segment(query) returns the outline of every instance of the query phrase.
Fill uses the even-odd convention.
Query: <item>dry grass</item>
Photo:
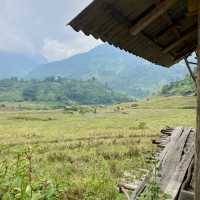
[[[191,109],[195,107],[195,97],[172,97],[170,98],[160,98],[137,103],[137,106],[132,104],[124,104],[107,107],[101,107],[97,108],[97,113],[88,113],[82,114],[74,112],[73,114],[67,113],[61,110],[41,110],[23,111],[4,109],[0,114],[0,132],[1,146],[0,159],[14,159],[16,150],[17,151],[25,146],[31,146],[33,150],[34,160],[33,164],[38,174],[45,174],[52,177],[66,185],[67,190],[71,191],[73,198],[81,198],[80,193],[87,192],[87,185],[93,174],[94,170],[100,172],[96,175],[101,177],[101,166],[102,159],[108,166],[106,169],[114,186],[120,181],[125,180],[129,181],[139,178],[143,173],[142,169],[147,169],[148,165],[145,160],[153,151],[154,147],[151,143],[152,139],[158,137],[160,131],[163,127],[170,126],[174,127],[179,126],[195,126],[195,109]],[[123,199],[122,195],[118,195],[118,199]],[[99,160],[99,162],[94,162],[94,159]],[[83,187],[78,188],[78,185]]]

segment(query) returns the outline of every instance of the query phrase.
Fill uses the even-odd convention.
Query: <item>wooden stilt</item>
[[[198,34],[197,51],[198,64],[197,75],[197,122],[196,120],[197,124],[196,139],[195,143],[196,147],[195,148],[195,200],[200,200],[200,0],[198,3]]]
[[[190,74],[190,75],[194,82],[196,88],[197,88],[197,84],[195,75],[193,73],[192,68],[191,70],[190,65],[187,59],[189,58],[185,58],[184,61],[185,59],[186,66]]]

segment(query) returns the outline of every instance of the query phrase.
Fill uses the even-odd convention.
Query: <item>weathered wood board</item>
[[[195,145],[194,147],[195,130],[191,128],[168,128],[161,131],[162,134],[159,141],[153,141],[153,143],[157,144],[160,150],[159,156],[158,158],[160,162],[160,173],[157,178],[160,185],[162,191],[170,196],[171,200],[194,200],[193,185],[194,159]],[[148,176],[138,187],[132,195],[131,200],[137,200],[140,195],[146,190],[148,190]]]

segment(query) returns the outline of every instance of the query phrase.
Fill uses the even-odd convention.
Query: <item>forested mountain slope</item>
[[[86,53],[76,55],[72,57],[67,59],[38,66],[31,71],[27,77],[31,79],[44,79],[51,76],[59,76],[69,78],[67,79],[86,80],[90,79],[93,77],[102,83],[107,85],[114,90],[126,93],[135,97],[143,97],[148,95],[156,90],[160,89],[161,86],[170,82],[182,79],[186,75],[187,71],[185,67],[180,64],[169,69],[162,67],[154,65],[140,58],[133,55],[120,50],[111,46],[105,44],[97,47]]]
[[[48,102],[46,103],[52,102],[64,105],[81,104],[108,104],[124,102],[131,101],[132,99],[125,95],[120,94],[115,92],[111,89],[93,79],[85,81],[70,80],[63,78],[58,78],[56,79],[52,78],[48,78],[44,80],[31,80],[27,81],[23,80],[17,80],[16,78],[10,79],[0,80],[0,102],[20,102],[24,101],[35,102]]]
[[[184,79],[178,81],[172,82],[171,83],[166,85],[162,87],[161,92],[160,90],[159,95],[166,96],[181,95],[183,96],[194,95],[196,94],[196,90],[194,82],[190,75],[186,75]]]

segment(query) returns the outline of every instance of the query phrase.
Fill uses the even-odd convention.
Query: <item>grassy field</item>
[[[140,178],[149,167],[147,159],[156,148],[151,144],[152,139],[159,137],[160,130],[166,126],[175,127],[180,126],[191,127],[195,127],[195,97],[173,97],[165,98],[161,97],[159,98],[147,99],[141,102],[117,105],[106,107],[102,106],[97,108],[94,112],[81,113],[77,112],[70,112],[61,109],[57,110],[47,109],[47,106],[41,106],[25,103],[20,105],[3,103],[0,107],[0,134],[1,144],[0,159],[8,164],[18,166],[19,156],[19,152],[23,152],[25,148],[31,150],[31,177],[34,181],[34,176],[42,177],[51,181],[61,188],[62,193],[62,197],[49,196],[47,199],[65,199],[74,200],[78,199],[91,200],[121,200],[125,199],[122,195],[118,194],[116,187],[119,182],[131,182]],[[9,189],[2,184],[6,177],[2,178],[0,173],[0,191]],[[21,198],[15,197],[14,199],[23,199]]]

